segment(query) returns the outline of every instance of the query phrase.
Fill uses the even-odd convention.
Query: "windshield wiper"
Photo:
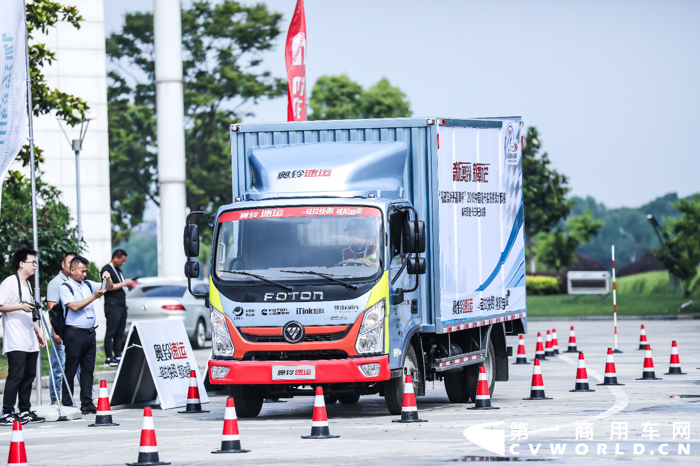
[[[268,283],[279,287],[289,292],[293,291],[293,287],[282,284],[269,279],[259,275],[248,272],[242,271],[226,270],[222,272],[253,277]]]
[[[318,272],[310,271],[299,271],[281,270],[281,272],[290,273],[310,275],[316,275],[324,278],[330,281],[341,285],[350,290],[355,290],[358,288],[357,285],[351,284],[337,279],[330,275]]]

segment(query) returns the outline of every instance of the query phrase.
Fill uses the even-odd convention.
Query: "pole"
[[[615,263],[615,248],[613,244],[612,249],[612,271],[613,293],[613,298],[614,320],[614,353],[622,353],[622,351],[618,349],[617,320],[616,299],[616,286]]]
[[[39,252],[38,241],[38,230],[37,213],[36,190],[35,155],[34,147],[33,118],[33,103],[31,89],[31,80],[29,60],[28,41],[28,29],[26,15],[26,0],[24,5],[25,41],[26,65],[28,121],[29,131],[31,185],[32,213],[33,249]],[[41,351],[37,359],[37,378],[36,401],[37,406],[41,406],[42,402],[41,363]],[[40,303],[40,282],[39,277],[40,273],[39,258],[39,253],[36,258],[37,262],[37,266],[34,278],[34,299]]]
[[[75,152],[76,160],[76,180],[77,202],[77,208],[76,215],[77,219],[78,239],[79,243],[82,239],[81,209],[80,172],[80,165],[79,158],[82,144],[82,140],[72,140],[72,147]]]

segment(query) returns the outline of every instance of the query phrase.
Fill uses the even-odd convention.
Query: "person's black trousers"
[[[107,326],[104,341],[106,359],[111,359],[115,357],[121,356],[123,344],[123,335],[125,330],[127,314],[126,308],[122,306],[105,305],[105,314]]]
[[[79,365],[81,369],[80,379],[79,382],[81,390],[81,409],[93,405],[92,398],[92,390],[96,353],[96,335],[94,329],[85,329],[66,326],[64,334],[64,341],[66,358],[65,359],[65,369],[66,379],[63,385],[63,391],[62,400],[64,405],[69,406],[71,405],[70,393],[73,393],[74,379]]]
[[[8,375],[6,379],[3,400],[3,414],[14,412],[15,401],[18,399],[18,408],[20,413],[25,412],[30,410],[31,406],[30,400],[32,388],[32,384],[36,375],[37,360],[39,352],[10,351],[5,354],[8,361]]]

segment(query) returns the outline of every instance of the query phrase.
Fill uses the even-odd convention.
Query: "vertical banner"
[[[25,40],[23,0],[4,0],[1,8],[0,21],[0,186],[8,170],[24,143],[26,138],[27,119],[26,110],[26,71]]]
[[[306,107],[305,70],[307,45],[306,44],[306,27],[303,0],[297,0],[296,6],[288,32],[285,51],[285,56],[288,80],[288,121],[306,121]]]

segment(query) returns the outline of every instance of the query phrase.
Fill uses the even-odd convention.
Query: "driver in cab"
[[[357,218],[349,221],[345,230],[348,234],[349,246],[342,251],[343,266],[373,266],[377,265],[377,257],[376,252],[378,247],[376,242],[372,241],[369,234],[369,227],[366,219],[361,218]]]

